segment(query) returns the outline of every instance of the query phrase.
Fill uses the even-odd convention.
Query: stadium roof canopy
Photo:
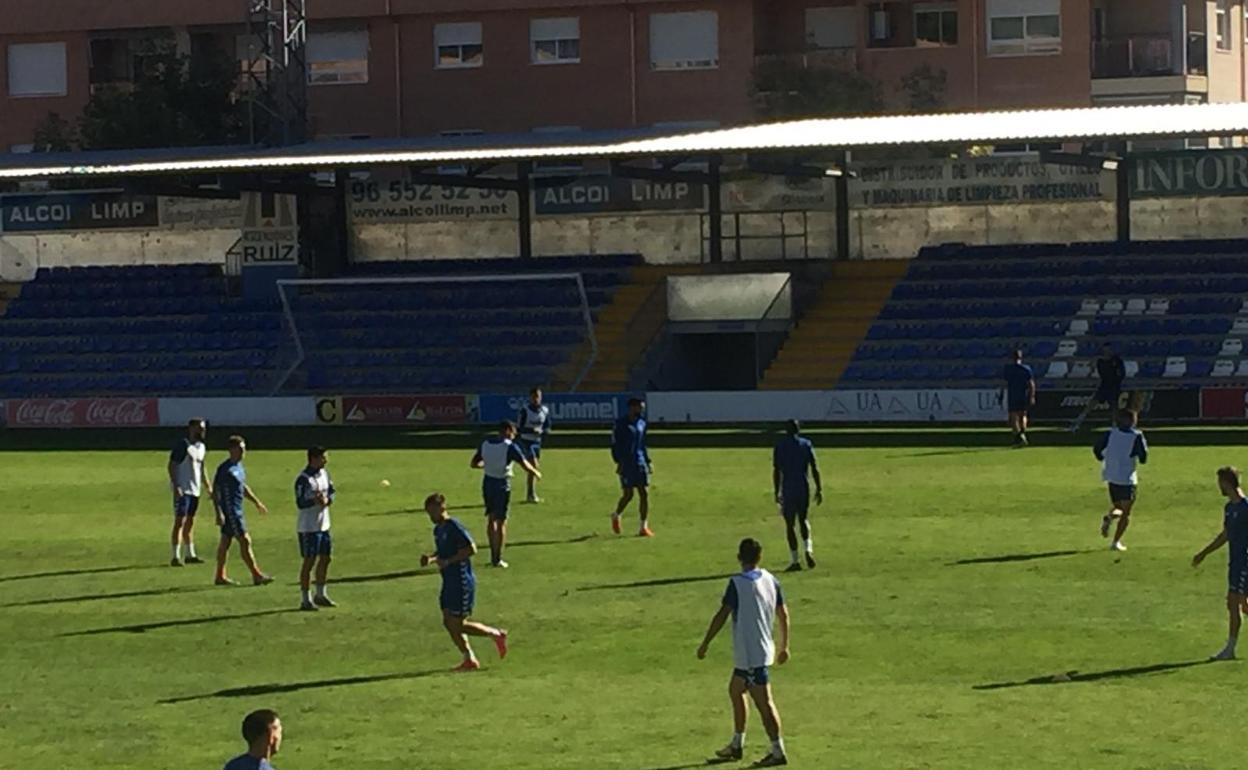
[[[36,154],[0,156],[0,180],[154,174],[211,174],[296,171],[389,165],[481,164],[550,159],[704,156],[730,153],[830,149],[848,150],[877,147],[931,144],[984,144],[1068,140],[1151,139],[1248,134],[1248,102],[1199,105],[1155,105],[1002,112],[817,119],[759,124],[733,128],[676,133],[647,130],[545,133],[315,142],[283,148],[221,147]]]

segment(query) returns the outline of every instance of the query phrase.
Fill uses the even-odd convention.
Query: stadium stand
[[[244,300],[218,264],[40,269],[35,279],[23,285],[0,319],[0,396],[125,395],[244,395],[267,391],[282,378],[293,344],[277,295],[267,301]],[[282,392],[480,391],[546,382],[576,353],[587,334],[581,300],[574,283],[499,282],[470,284],[398,284],[379,289],[373,284],[338,286],[332,291],[298,292],[291,305],[308,355]],[[497,259],[360,264],[352,272],[357,277],[480,275],[514,272],[580,272],[585,283],[592,313],[603,308],[640,259],[632,254],[573,258],[541,258],[540,265]]]
[[[1248,243],[1241,241],[1034,245],[1014,247],[968,247],[953,245],[925,249],[912,263],[873,323],[840,380],[844,387],[998,387],[1003,360],[1011,347],[1021,346],[1042,387],[1086,386],[1094,379],[1094,360],[1102,343],[1111,343],[1127,362],[1128,376],[1140,384],[1180,386],[1248,378],[1242,338],[1248,335]]]

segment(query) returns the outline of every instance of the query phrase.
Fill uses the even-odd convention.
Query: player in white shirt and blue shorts
[[[521,408],[518,417],[519,444],[534,466],[540,468],[540,460],[543,440],[550,430],[552,424],[549,407],[542,403],[543,393],[539,387],[534,387],[530,392],[529,402]],[[536,477],[528,473],[526,502],[539,504],[540,500],[536,492]]]
[[[1103,480],[1107,482],[1111,501],[1111,508],[1101,521],[1101,537],[1108,537],[1111,524],[1116,518],[1117,526],[1110,548],[1119,552],[1127,550],[1121,540],[1128,526],[1136,497],[1138,480],[1137,463],[1144,464],[1148,459],[1148,446],[1143,433],[1137,427],[1137,414],[1131,410],[1120,410],[1117,415],[1116,426],[1105,432],[1094,447],[1094,456],[1103,463]]]
[[[729,689],[734,719],[734,735],[728,746],[716,752],[713,762],[742,759],[748,710],[745,694],[749,693],[757,706],[771,742],[771,751],[753,765],[757,767],[787,766],[779,714],[772,697],[769,668],[773,663],[784,664],[789,658],[790,619],[778,579],[760,566],[762,547],[758,541],[747,537],[739,545],[738,558],[743,571],[730,579],[720,608],[713,618],[697,653],[698,659],[704,659],[711,643],[731,615],[733,625],[734,668]],[[780,620],[780,644],[778,649],[773,640],[773,625],[775,618]]]
[[[194,520],[198,511],[201,492],[212,497],[212,486],[205,470],[206,448],[204,442],[206,435],[206,421],[195,417],[188,422],[187,435],[176,442],[171,451],[167,467],[173,498],[173,512],[174,520],[171,538],[172,555],[170,566],[183,567],[182,546],[187,548],[186,563],[200,564],[204,561],[197,555],[193,539]]]
[[[330,507],[334,500],[335,490],[326,467],[329,459],[327,450],[320,446],[313,446],[307,450],[308,466],[297,476],[295,484],[295,496],[297,511],[297,532],[300,550],[303,561],[300,574],[301,610],[314,611],[321,607],[333,607],[337,605],[327,596],[327,574],[332,555],[332,542],[330,532]],[[314,566],[316,574],[316,595],[312,595],[310,584]]]
[[[491,566],[505,568],[509,565],[502,558],[506,537],[506,524],[509,513],[511,489],[512,463],[519,464],[528,473],[540,479],[541,474],[515,442],[517,426],[509,420],[500,423],[498,435],[483,441],[470,462],[471,468],[483,470],[483,485],[482,489],[491,555]]]

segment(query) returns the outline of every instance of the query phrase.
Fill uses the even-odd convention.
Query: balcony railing
[[[1093,43],[1093,78],[1117,78],[1150,77],[1173,75],[1207,75],[1207,36],[1201,32],[1188,32],[1185,51],[1178,51],[1170,35],[1141,35],[1100,40]]]

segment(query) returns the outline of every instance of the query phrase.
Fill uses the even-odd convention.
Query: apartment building
[[[751,83],[757,63],[778,58],[837,77],[838,70],[855,69],[875,81],[890,107],[901,108],[900,81],[921,67],[944,76],[941,104],[951,110],[1087,105],[1091,103],[1242,100],[1245,96],[1245,1],[1234,0],[687,0],[309,0],[308,60],[311,130],[317,137],[376,137],[454,133],[539,131],[544,129],[731,125],[756,119],[758,100]],[[188,53],[225,49],[245,64],[254,45],[244,32],[245,0],[56,0],[0,0],[0,151],[29,149],[35,127],[52,111],[70,119],[80,113],[95,88],[123,84],[134,75],[143,37],[171,33]]]

